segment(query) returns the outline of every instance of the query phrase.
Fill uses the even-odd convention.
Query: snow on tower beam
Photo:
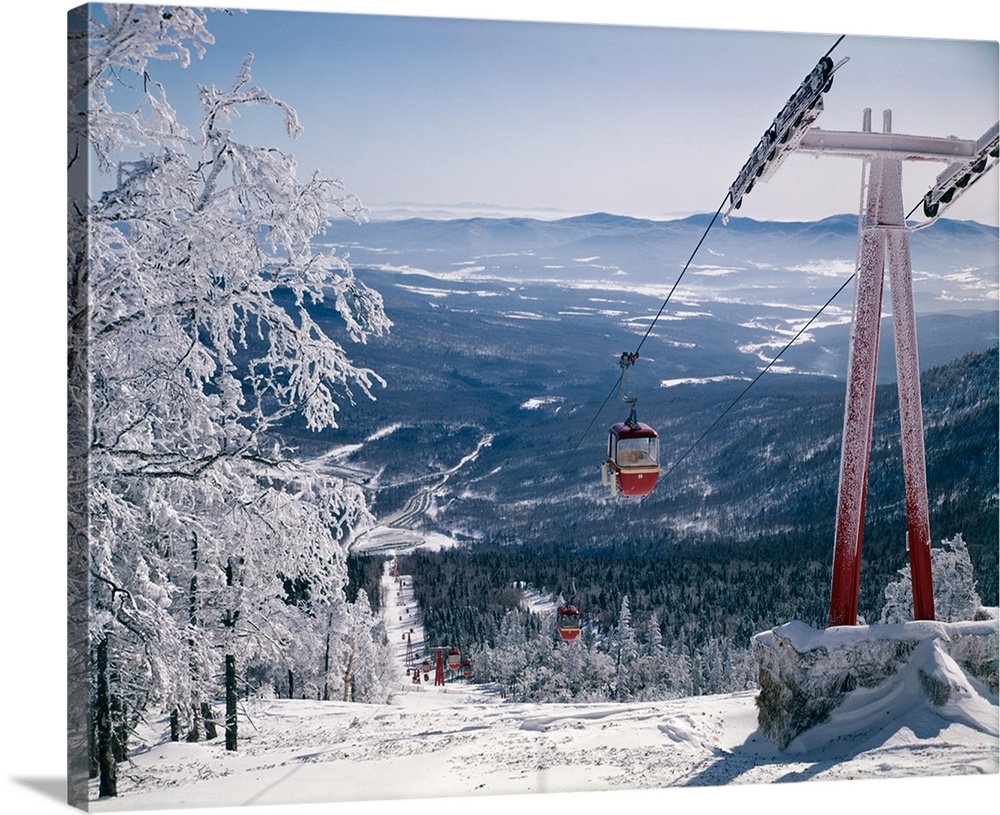
[[[932,137],[886,132],[879,133],[867,131],[831,131],[814,128],[802,136],[797,149],[801,151],[848,157],[869,157],[877,155],[905,160],[940,161],[971,159],[977,152],[977,141],[952,138]]]
[[[977,140],[960,139],[955,137],[935,137],[888,133],[830,131],[814,128],[802,136],[797,149],[804,152],[837,156],[869,158],[876,156],[895,158],[901,161],[925,161],[948,162],[948,167],[938,175],[935,184],[922,198],[923,213],[929,221],[909,228],[918,229],[930,225],[968,189],[997,164],[1000,126],[997,122]]]

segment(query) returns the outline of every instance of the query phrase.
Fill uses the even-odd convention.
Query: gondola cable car
[[[602,465],[602,484],[610,489],[612,497],[619,493],[632,497],[642,497],[648,495],[654,488],[660,473],[658,435],[652,427],[637,420],[636,415],[637,398],[626,396],[624,392],[624,381],[627,370],[638,358],[638,353],[623,352],[620,359],[621,374],[618,385],[619,400],[631,407],[626,421],[614,424],[609,431],[607,456]]]
[[[556,628],[560,638],[564,641],[570,641],[576,639],[581,632],[580,615],[575,606],[569,604],[561,605],[557,608]]]

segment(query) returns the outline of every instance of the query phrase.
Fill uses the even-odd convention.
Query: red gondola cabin
[[[602,467],[602,483],[610,488],[612,495],[621,493],[627,496],[640,497],[647,495],[653,490],[660,472],[658,434],[649,426],[640,422],[621,422],[610,427],[607,458]]]
[[[565,641],[569,641],[574,639],[579,635],[581,630],[580,623],[580,616],[578,611],[573,605],[564,605],[558,607],[556,624],[558,633],[561,639]]]

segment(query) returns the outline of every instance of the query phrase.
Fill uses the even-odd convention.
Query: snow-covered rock
[[[854,690],[909,683],[930,706],[941,707],[958,695],[971,697],[997,694],[998,648],[997,618],[955,623],[923,621],[865,626],[844,626],[818,630],[796,620],[754,636],[752,644],[761,691],[756,699],[760,731],[784,750],[802,733],[826,721]],[[857,727],[870,727],[870,719],[862,718]]]

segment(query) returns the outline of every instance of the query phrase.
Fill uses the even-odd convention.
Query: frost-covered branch
[[[354,528],[372,523],[362,488],[355,484],[308,470],[272,433],[296,414],[313,430],[336,429],[342,405],[374,396],[384,380],[348,352],[390,329],[381,296],[356,278],[346,256],[313,245],[332,217],[364,218],[364,207],[339,181],[314,174],[301,180],[295,157],[274,147],[242,144],[228,126],[248,106],[266,106],[278,112],[284,132],[296,137],[303,129],[293,108],[252,83],[250,54],[228,85],[200,87],[201,121],[190,127],[180,119],[156,73],[158,61],[174,60],[185,66],[213,42],[203,10],[173,7],[94,5],[70,35],[70,173],[80,172],[84,150],[95,158],[86,193],[70,207],[68,322],[82,344],[70,347],[69,366],[83,371],[89,484],[92,631],[96,637],[115,633],[113,657],[137,680],[134,703],[186,706],[210,693],[220,649],[265,666],[294,661],[297,672],[318,672],[329,619],[345,627],[346,546]],[[319,321],[316,305],[330,303],[340,322]]]

